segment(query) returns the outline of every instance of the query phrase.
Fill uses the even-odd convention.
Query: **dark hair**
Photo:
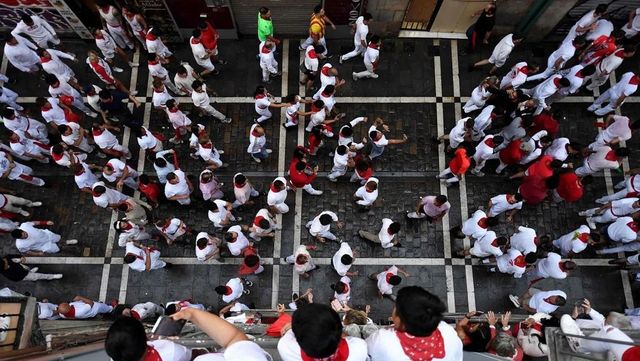
[[[563,77],[558,80],[559,85],[563,86],[561,87],[566,87],[570,86],[570,81],[567,79]]]
[[[436,296],[421,287],[415,286],[407,286],[398,291],[395,308],[395,314],[399,317],[406,332],[413,336],[424,337],[431,335],[434,330],[436,330],[443,317],[446,308],[442,301]]]
[[[126,254],[123,259],[126,264],[130,264],[136,261],[136,256],[132,254]]]
[[[62,134],[66,132],[69,128],[68,126],[64,124],[61,124],[56,127],[58,131],[58,132]]]
[[[165,167],[167,164],[167,160],[162,157],[156,157],[154,161],[154,164],[159,167]]]
[[[536,253],[535,252],[531,252],[525,255],[525,262],[528,264],[532,264],[536,262],[538,258]]]
[[[171,172],[166,175],[166,179],[169,181],[177,178],[177,175],[175,173]]]
[[[565,261],[564,264],[564,269],[568,270],[572,270],[576,268],[577,266],[577,264],[573,261]]]
[[[199,249],[203,249],[207,246],[208,240],[207,238],[200,238],[196,240],[196,244],[198,248]]]
[[[367,21],[372,19],[373,18],[371,14],[369,13],[365,13],[362,15],[364,20],[368,20]]]
[[[104,89],[100,91],[99,91],[98,95],[100,99],[106,99],[111,98],[112,94],[111,93],[108,89]]]
[[[332,285],[330,285],[331,289],[333,289],[336,293],[340,294],[344,293],[347,289],[347,285],[344,283],[340,281],[338,281],[338,282]]]
[[[330,84],[328,85],[326,85],[323,92],[329,94],[335,92],[335,86]]]
[[[258,226],[263,229],[267,229],[270,228],[270,222],[266,219],[262,218],[258,223],[259,223]]]
[[[340,133],[342,136],[347,137],[351,136],[353,134],[353,130],[351,126],[347,124],[340,129]]]
[[[280,180],[275,180],[273,183],[273,184],[276,188],[281,189],[285,186],[284,182],[283,182]]]
[[[514,32],[512,38],[514,40],[524,40],[526,38],[523,34],[516,32]]]
[[[336,153],[340,155],[342,155],[346,154],[348,149],[346,145],[339,145],[336,149]]]
[[[331,223],[333,219],[330,214],[322,214],[319,218],[320,223],[325,226]]]
[[[30,16],[29,14],[25,13],[24,12],[21,16],[21,20],[25,22],[26,23],[32,23],[33,21]]]
[[[0,115],[4,118],[9,118],[15,115],[15,113],[13,109],[9,108],[0,108]]]
[[[373,130],[369,132],[369,136],[371,139],[375,139],[377,136],[378,132],[377,130]]]
[[[402,279],[401,277],[396,275],[391,275],[393,276],[389,277],[388,283],[394,286],[398,285],[401,283]]]
[[[55,75],[46,73],[48,74],[45,75],[45,81],[48,85],[52,85],[59,82],[59,80]]]
[[[11,231],[11,236],[15,238],[22,238],[23,234],[23,231],[20,229],[18,228]]]
[[[506,237],[502,236],[495,239],[496,243],[500,246],[506,245],[508,243],[508,239]]]
[[[322,9],[322,4],[319,4],[315,6],[313,11],[314,11],[315,14],[319,13]]]
[[[634,129],[639,129],[640,127],[640,120],[637,120],[635,121],[630,124],[630,128],[636,130]]]
[[[233,242],[235,238],[234,239],[234,235],[230,232],[226,232],[228,233],[225,233],[224,237],[226,242]]]
[[[562,297],[564,296],[556,295],[556,302],[553,304],[559,306],[564,306],[566,303],[566,298]]]
[[[36,51],[36,52],[38,56],[43,57],[45,52],[46,52],[46,49],[43,49],[41,48]]]
[[[196,38],[199,38],[201,35],[201,31],[197,28],[192,31],[192,36]]]
[[[94,192],[101,195],[102,194],[106,192],[106,187],[102,185],[99,185],[95,187],[91,190]]]
[[[265,92],[266,88],[264,86],[260,85],[258,87],[257,85],[255,92],[254,91],[254,96],[257,96],[259,94],[263,94]]]
[[[110,326],[106,336],[105,345],[105,351],[109,357],[115,361],[125,361],[140,360],[145,354],[147,346],[147,340],[145,328],[140,321],[130,317],[124,317],[118,319]]]
[[[302,161],[298,161],[300,162],[296,163],[295,168],[298,171],[303,171],[306,167],[306,163]]]
[[[589,76],[595,73],[596,67],[592,64],[591,64],[586,66],[579,72],[584,76]]]
[[[629,156],[630,152],[628,148],[624,147],[620,147],[620,148],[615,149],[615,155],[619,157],[625,157]]]
[[[520,193],[517,193],[514,195],[514,199],[518,202],[523,201],[523,197]]]
[[[260,258],[256,255],[248,255],[244,257],[244,261],[245,265],[249,267],[253,267],[259,264]]]
[[[51,149],[52,149],[52,152],[56,154],[60,154],[64,152],[64,148],[62,144],[58,143],[58,144],[53,145]],[[77,164],[76,162],[75,164]]]
[[[401,224],[398,222],[394,222],[389,225],[388,230],[393,234],[395,234],[399,232],[401,228]]]
[[[434,199],[437,201],[442,204],[446,203],[448,200],[448,198],[444,195],[439,195]]]
[[[199,80],[194,80],[191,85],[193,89],[200,87],[203,85],[203,82]]]
[[[177,312],[177,309],[176,304],[170,304],[165,307],[165,315],[171,315]]]
[[[603,3],[604,4],[600,4],[595,8],[594,13],[597,14],[603,14],[607,11],[608,5]]]
[[[118,204],[117,208],[119,211],[126,212],[128,208],[128,204],[126,203],[122,203]],[[114,222],[114,228],[116,228],[117,229],[115,225],[119,222],[116,222],[118,221]]]
[[[220,295],[224,295],[226,291],[226,286],[220,285],[222,286],[216,286],[215,289],[214,289],[216,293]]]
[[[176,100],[174,99],[170,99],[165,102],[165,106],[168,108],[174,108],[172,107],[176,106]]]
[[[369,162],[365,159],[359,159],[356,163],[356,169],[360,171],[364,171],[368,169],[370,166]]]
[[[498,225],[499,223],[499,218],[497,217],[487,217],[486,219],[486,223],[488,227],[492,227]]]
[[[295,335],[296,340],[304,353],[313,358],[325,358],[334,354],[342,337],[343,326],[337,313],[327,305],[316,303],[311,303],[299,308],[294,312],[292,319],[292,330]]]
[[[493,142],[496,146],[502,144],[504,141],[504,137],[499,135],[497,135],[492,138]]]
[[[370,42],[376,44],[380,42],[380,37],[377,35],[372,35],[370,39]]]
[[[187,73],[187,69],[182,65],[181,65],[177,68],[176,72],[179,74],[183,74]]]
[[[320,99],[318,99],[314,101],[313,104],[315,107],[320,109],[320,108],[324,107],[325,103]]]
[[[326,48],[322,45],[319,44],[314,46],[314,50],[317,54],[321,54],[325,52],[326,50]]]
[[[262,7],[259,9],[259,13],[262,15],[264,15],[269,12],[270,9],[267,7]]]
[[[346,255],[342,255],[340,259],[340,262],[345,265],[349,265],[353,263],[353,257],[349,255],[345,254]]]
[[[147,174],[140,174],[138,178],[140,182],[140,183],[144,184],[148,184],[150,181],[150,179]]]
[[[233,177],[234,184],[235,183],[240,184],[244,184],[247,180],[247,178],[241,173],[237,174]]]

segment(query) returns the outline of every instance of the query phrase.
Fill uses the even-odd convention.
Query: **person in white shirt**
[[[561,89],[552,97],[547,102],[550,106],[553,102],[557,102],[566,96],[574,94],[584,85],[586,77],[593,75],[595,72],[595,65],[589,65],[585,66],[581,64],[577,64],[563,72],[565,78],[570,81],[570,86]]]
[[[306,89],[310,91],[317,76],[319,64],[319,58],[321,57],[325,58],[320,54],[326,53],[326,49],[324,45],[310,45],[304,47],[305,51],[305,54],[303,62],[301,66],[300,70],[303,71],[303,76],[300,82],[301,85],[305,85]]]
[[[375,120],[375,124],[371,126],[368,131],[369,140],[371,143],[371,150],[368,157],[372,160],[382,155],[386,146],[406,143],[408,140],[407,134],[402,134],[402,138],[396,139],[387,139],[383,132],[389,132],[389,128],[380,117]]]
[[[96,145],[105,153],[117,157],[127,159],[131,159],[131,154],[130,150],[119,143],[117,137],[109,130],[119,131],[120,128],[106,124],[93,123],[92,128],[92,135]]]
[[[2,117],[2,122],[6,129],[10,131],[26,135],[33,140],[39,141],[45,144],[49,144],[47,127],[41,122],[31,118],[24,116],[9,108],[0,110],[0,114]]]
[[[492,121],[497,115],[496,110],[494,105],[486,105],[482,110],[473,120],[473,127],[471,139],[474,141],[479,141],[486,136],[485,131],[491,127]]]
[[[244,226],[236,225],[229,228],[225,234],[224,239],[226,241],[226,245],[232,255],[239,256],[245,248],[253,245],[244,234],[244,231],[248,230],[248,227]]]
[[[476,146],[475,151],[472,157],[475,163],[475,167],[471,169],[471,173],[479,177],[483,177],[485,175],[482,171],[485,165],[487,160],[498,158],[499,150],[504,147],[504,139],[502,136],[489,134],[484,137],[480,143]]]
[[[346,83],[346,80],[339,78],[338,70],[329,63],[325,63],[320,70],[320,75],[321,85],[317,92],[312,96],[313,100],[319,100],[319,95],[323,92],[325,87],[329,85],[333,85],[337,89]]]
[[[455,329],[443,320],[443,314],[447,308],[438,297],[418,286],[408,286],[399,290],[391,316],[393,328],[381,328],[366,339],[370,361],[432,360],[437,361],[459,361],[463,359],[463,344]],[[428,319],[428,323],[423,322]]]
[[[268,155],[272,153],[271,149],[266,148],[266,137],[264,128],[258,123],[252,125],[250,129],[249,142],[250,143],[247,149],[247,151],[250,155],[252,159],[258,163],[261,163],[262,161],[267,159]]]
[[[50,146],[40,142],[30,139],[25,135],[18,132],[9,132],[8,137],[10,147],[13,153],[23,158],[23,159],[36,160],[42,163],[49,163]]]
[[[591,238],[594,238],[594,242],[600,240],[597,234],[592,235],[589,227],[585,225],[581,225],[577,229],[566,234],[553,241],[553,246],[559,249],[563,257],[573,257],[584,250],[590,242]]]
[[[161,316],[164,314],[164,308],[161,306],[152,302],[144,302],[142,303],[138,303],[132,306],[127,306],[120,310],[119,311],[117,306],[114,312],[119,312],[121,316],[126,317],[130,317],[136,320],[140,321]]]
[[[337,182],[337,178],[346,174],[349,165],[353,166],[354,164],[353,159],[352,161],[353,154],[346,145],[339,145],[335,150],[333,158],[333,166],[330,173],[327,176],[329,180],[333,182]]]
[[[416,211],[411,212],[407,212],[406,217],[412,219],[425,219],[432,223],[440,221],[448,212],[451,206],[446,196],[442,195],[436,196],[424,196],[419,199],[416,205]]]
[[[152,247],[148,247],[132,241],[126,244],[125,255],[123,260],[124,264],[128,264],[131,270],[140,272],[149,271],[165,268],[168,268],[172,265],[160,259],[160,251]]]
[[[224,196],[222,189],[224,183],[220,182],[210,169],[205,169],[200,173],[199,180],[199,188],[205,201],[214,200],[218,200]]]
[[[242,205],[248,204],[249,202],[253,203],[251,199],[259,196],[259,192],[253,188],[253,186],[245,176],[241,173],[236,173],[233,178],[235,200],[232,207],[236,208]]]
[[[634,131],[640,130],[640,121],[636,121],[632,122],[628,117],[620,115],[609,114],[604,125],[605,127],[603,131],[598,133],[594,142],[589,145],[589,149],[594,150],[605,145],[613,145],[630,140]]]
[[[195,106],[206,114],[213,117],[221,122],[226,124],[231,122],[233,120],[229,117],[227,117],[212,106],[211,105],[211,101],[207,92],[206,84],[199,80],[195,80],[191,85],[192,89],[191,97],[192,101]]]
[[[524,255],[537,252],[537,248],[542,242],[542,240],[538,238],[534,229],[524,226],[519,226],[517,230],[510,238],[510,246],[515,249],[519,251]]]
[[[45,183],[43,179],[33,176],[33,169],[29,167],[14,161],[11,155],[4,151],[0,151],[0,179],[5,178],[12,180],[17,180],[38,186],[45,186]]]
[[[621,28],[625,33],[625,37],[628,39],[634,38],[640,31],[640,8],[638,8],[629,10],[628,18],[628,22]]]
[[[192,85],[195,80],[199,80],[202,81],[202,79],[196,71],[186,62],[181,62],[181,65],[177,69],[176,74],[174,77],[174,83],[178,89],[181,93],[179,94],[185,94],[191,96],[193,90]]]
[[[571,261],[562,261],[561,255],[553,252],[549,252],[546,258],[539,259],[534,269],[527,273],[531,284],[535,283],[542,279],[550,278],[557,279],[565,279],[571,271],[573,271],[577,266],[575,262]]]
[[[308,250],[314,250],[317,248],[312,245],[300,245],[292,255],[286,257],[286,262],[293,265],[294,270],[300,275],[306,278],[310,277],[309,271],[310,272],[318,268],[314,263],[310,254]]]
[[[179,238],[186,234],[193,234],[193,230],[184,222],[178,218],[172,217],[168,217],[165,219],[157,219],[155,222],[155,228],[166,241],[168,245],[172,244]]]
[[[152,27],[148,29],[145,39],[147,50],[149,54],[156,54],[160,57],[160,61],[164,64],[169,63],[169,59],[173,54],[164,43],[161,37],[161,31]]]
[[[43,299],[42,302],[37,302],[38,316],[39,319],[52,320],[59,319],[60,317],[57,310],[58,306],[57,304],[51,303],[46,299]]]
[[[123,49],[127,48],[134,49],[134,45],[126,28],[124,28],[121,14],[117,8],[111,5],[105,0],[99,0],[96,4],[99,15],[100,15],[102,24],[105,25],[109,32],[116,42],[118,46]]]
[[[353,127],[361,123],[365,123],[368,121],[368,117],[357,117],[348,123],[344,125],[339,129],[338,134],[338,145],[345,145],[349,147],[354,147],[356,151],[362,149],[366,145],[367,141],[366,137],[363,137],[362,142],[358,143],[354,142],[353,135]]]
[[[164,311],[165,315],[172,315],[182,310],[187,309],[205,310],[205,306],[202,304],[192,303],[191,298],[186,300],[182,300],[167,302],[164,306]]]
[[[295,94],[291,94],[283,99],[283,103],[287,103],[287,107],[285,113],[286,122],[282,124],[285,128],[289,129],[289,128],[297,125],[300,116],[307,116],[313,114],[313,112],[304,112],[304,104],[309,104],[313,102],[310,100],[306,100]]]
[[[568,79],[564,78],[559,74],[555,74],[550,76],[536,87],[529,89],[522,89],[525,94],[530,96],[538,102],[538,105],[533,115],[538,115],[544,110],[549,108],[545,100],[557,93],[560,89],[568,87],[571,85]]]
[[[84,104],[83,99],[81,95],[77,90],[67,83],[59,79],[53,74],[45,74],[45,81],[49,86],[48,91],[52,97],[62,97],[60,96],[70,97],[71,105],[86,114],[90,117],[96,117],[98,114],[94,112],[88,107]]]
[[[510,222],[513,218],[513,216],[518,210],[522,209],[523,204],[523,200],[522,196],[518,193],[514,194],[503,194],[492,197],[489,202],[488,207],[486,207],[490,210],[486,213],[490,217],[495,217],[499,216],[502,212],[508,212],[506,220]]]
[[[506,63],[514,47],[518,45],[524,41],[525,37],[520,34],[515,34],[511,33],[502,38],[495,47],[489,59],[483,59],[469,66],[469,70],[473,70],[479,67],[489,64],[493,65],[489,73],[491,75],[493,74]]]
[[[609,223],[614,221],[620,217],[630,215],[639,211],[640,211],[640,199],[636,197],[631,197],[612,201],[601,206],[589,209],[588,210],[579,212],[579,216],[587,217],[586,220],[591,229],[596,229],[596,223]]]
[[[226,303],[230,303],[238,299],[243,295],[247,295],[251,293],[250,289],[245,289],[244,285],[245,286],[249,287],[253,286],[253,283],[238,277],[230,279],[224,286],[219,286],[215,287],[215,291],[218,295],[222,296],[222,301]]]
[[[191,127],[192,121],[179,109],[178,105],[179,105],[175,99],[170,99],[165,103],[168,119],[172,126],[174,130],[174,136],[168,140],[174,144],[180,144],[184,141],[182,139],[189,133],[191,132]]]
[[[4,54],[12,65],[19,70],[26,73],[34,73],[38,71],[41,62],[36,52],[37,46],[30,41],[18,35],[12,35],[6,42],[4,48]]]
[[[8,189],[0,188],[1,193],[0,194],[0,210],[7,212],[19,214],[25,217],[30,217],[31,214],[21,207],[38,207],[42,206],[42,202],[38,201],[32,201],[28,199],[16,196],[14,192]]]
[[[593,104],[588,107],[587,110],[599,116],[602,116],[611,112],[613,112],[623,104],[626,98],[630,96],[636,92],[640,83],[640,78],[632,72],[625,72],[618,82],[603,93],[595,100]],[[607,103],[604,107],[604,103]]]
[[[112,208],[112,210],[116,211],[119,204],[125,201],[130,197],[116,190],[106,187],[104,182],[100,181],[95,183],[91,186],[93,199],[95,204],[102,208]]]
[[[620,167],[622,159],[629,156],[630,152],[628,148],[624,147],[619,147],[614,150],[609,146],[601,146],[591,151],[592,152],[588,157],[584,159],[583,165],[575,170],[575,174],[580,177],[582,177],[595,174],[603,170],[612,170]]]
[[[284,177],[277,177],[271,184],[267,197],[267,203],[268,205],[276,208],[280,214],[285,214],[289,211],[289,207],[285,202],[288,194],[288,190],[287,181]]]
[[[344,223],[339,221],[337,216],[334,212],[328,211],[323,211],[317,216],[312,220],[308,221],[305,226],[309,231],[310,234],[316,238],[319,242],[324,243],[327,239],[333,241],[337,241],[337,237],[330,231],[332,221],[335,222],[339,230],[343,227]]]
[[[448,134],[444,134],[437,138],[438,141],[441,142],[445,140],[449,140],[449,144],[447,147],[447,152],[457,148],[462,143],[466,141],[471,141],[471,138],[474,127],[474,119],[470,117],[466,117],[457,121],[455,126],[451,130]]]
[[[626,45],[609,55],[603,58],[600,62],[596,64],[596,70],[594,74],[585,78],[585,84],[591,81],[591,84],[587,85],[586,89],[591,91],[601,86],[609,80],[609,76],[622,64],[623,60],[634,56],[636,51],[636,47],[627,43]]]
[[[552,53],[550,55],[547,61],[547,68],[541,73],[528,77],[527,81],[532,81],[546,79],[550,76],[562,70],[567,61],[573,57],[577,50],[582,49],[585,45],[585,40],[582,38],[576,38],[570,42],[562,43],[560,47]]]
[[[73,301],[68,303],[64,302],[59,304],[57,310],[60,317],[64,319],[85,319],[92,318],[100,314],[108,314],[113,311],[113,307],[104,303],[96,301],[80,296],[75,296]]]
[[[560,290],[542,291],[542,290],[531,287],[521,296],[509,295],[509,299],[515,306],[533,314],[541,312],[543,313],[550,314],[556,311],[560,306],[564,306],[566,303],[567,297],[566,293]]]
[[[153,77],[154,80],[159,80],[173,93],[178,95],[179,91],[176,87],[171,80],[168,70],[162,65],[159,55],[155,54],[150,56],[148,63],[149,74]]]
[[[370,177],[363,186],[357,189],[353,196],[356,204],[365,207],[370,207],[374,204],[378,197],[378,192],[379,180],[374,177]]]
[[[167,174],[167,182],[165,185],[164,193],[168,200],[173,200],[177,201],[180,205],[188,205],[191,203],[191,199],[190,195],[193,191],[193,186],[190,181],[182,170],[178,169],[173,172]]]
[[[354,36],[354,50],[344,55],[340,56],[339,60],[340,64],[347,60],[359,55],[362,56],[366,50],[367,46],[367,37],[369,30],[369,24],[373,19],[372,14],[366,13],[358,17],[352,27],[355,31]]]
[[[607,240],[616,243],[630,243],[638,239],[638,232],[640,231],[640,227],[639,223],[635,221],[632,217],[626,216],[619,218],[615,221],[607,226],[606,229],[600,234]]]
[[[262,237],[274,237],[274,232],[277,227],[277,223],[276,218],[277,210],[273,207],[269,207],[267,208],[261,208],[257,213],[250,228],[249,227],[250,232],[249,236],[256,241],[261,241]]]
[[[507,244],[509,240],[505,237],[498,237],[494,231],[487,231],[483,236],[475,241],[473,247],[470,249],[464,249],[456,254],[460,256],[474,256],[480,258],[484,258],[493,256],[498,257],[503,254],[503,249]]]
[[[499,222],[496,217],[488,217],[484,211],[480,210],[476,210],[472,215],[472,216],[465,221],[460,229],[462,236],[456,238],[463,238],[466,236],[473,240],[478,240],[484,236],[490,227],[496,226]]]
[[[36,228],[38,227],[51,226],[55,223],[52,221],[34,221],[21,223],[19,227],[11,231],[11,236],[16,240],[16,248],[22,253],[27,255],[42,256],[46,253],[56,253],[60,251],[58,244],[61,240],[61,236],[47,229]],[[79,242],[73,238],[62,242],[66,245],[73,245]]]
[[[378,35],[373,35],[370,40],[369,44],[364,52],[363,59],[366,70],[359,72],[353,72],[352,75],[353,80],[356,81],[363,78],[371,78],[375,79],[379,77],[376,71],[379,65],[379,55],[380,39]]]
[[[298,308],[293,314],[291,323],[285,326],[285,332],[278,342],[277,348],[281,361],[326,360],[363,361],[369,360],[366,342],[360,338],[349,336],[344,336],[340,316],[330,306],[317,303],[311,303]]]
[[[332,257],[331,263],[337,274],[341,276],[354,276],[358,275],[358,272],[349,272],[349,270],[353,264],[354,260],[354,256],[353,252],[351,248],[347,242],[341,242],[340,247],[335,253]]]
[[[334,294],[333,298],[338,301],[341,307],[345,308],[349,307],[348,304],[350,300],[351,290],[351,279],[346,276],[342,276],[339,281],[329,286],[334,290]]]
[[[97,28],[93,33],[96,45],[101,52],[105,60],[114,72],[123,72],[122,68],[114,66],[114,59],[116,55],[122,60],[127,63],[132,67],[138,66],[138,64],[130,61],[127,54],[125,53],[123,49],[118,46],[115,39],[105,30],[101,28]]]
[[[640,193],[640,176],[636,176],[640,173],[640,169],[635,168],[625,172],[629,177],[615,185],[614,188],[617,192],[611,195],[604,196],[595,200],[596,203],[604,204],[614,200],[630,197],[634,196]]]
[[[276,46],[274,42],[269,40],[265,40],[259,44],[259,56],[260,62],[259,64],[262,70],[262,81],[267,84],[271,82],[270,77],[278,76],[281,74],[278,70],[278,63],[275,59],[274,53]]]
[[[92,153],[96,148],[89,144],[90,137],[88,132],[77,123],[69,122],[69,123],[57,126],[57,129],[60,134],[61,138],[65,144],[80,150],[87,153]]]
[[[397,239],[394,241],[401,228],[401,224],[392,220],[388,218],[382,218],[382,226],[378,234],[375,234],[367,231],[361,230],[358,231],[359,236],[364,239],[379,244],[384,248],[399,247],[403,247]]]
[[[473,89],[470,99],[464,104],[463,109],[464,113],[469,113],[476,110],[481,109],[485,106],[486,102],[493,94],[488,90],[491,88],[496,88],[498,79],[494,76],[483,79],[482,81],[478,86]]]
[[[53,27],[43,18],[37,15],[22,14],[21,19],[16,25],[16,27],[11,31],[11,35],[16,35],[25,34],[31,38],[39,47],[44,49],[49,47],[49,43],[56,45],[60,44],[60,41]]]
[[[112,361],[143,360],[147,358],[154,358],[154,360],[189,361],[192,359],[192,350],[186,347],[169,340],[153,340],[147,341],[147,337],[144,325],[140,321],[133,317],[121,317],[112,323],[108,330],[105,342],[105,351]]]
[[[76,79],[73,70],[60,59],[62,58],[71,60],[74,62],[78,62],[75,54],[68,53],[52,49],[39,49],[37,52],[40,57],[42,67],[44,71],[55,76],[63,81],[68,83],[79,91],[81,88]]]
[[[254,94],[255,103],[254,108],[259,117],[254,117],[254,122],[261,123],[272,118],[272,114],[269,108],[278,108],[287,107],[290,105],[287,103],[276,103],[273,97],[264,86],[261,85],[256,87]]]
[[[402,278],[397,274],[399,273],[407,277],[411,275],[405,271],[394,265],[390,267],[386,267],[384,271],[378,273],[374,273],[368,276],[370,280],[376,281],[378,290],[378,296],[381,298],[386,296],[395,301],[396,299],[393,295],[393,287],[398,285],[402,282]]]
[[[233,208],[232,204],[221,199],[214,199],[211,208],[208,212],[208,216],[209,220],[213,223],[214,227],[218,228],[222,228],[229,225],[231,221],[232,223],[238,220],[232,213]]]
[[[209,50],[205,48],[201,41],[201,31],[198,29],[194,29],[192,32],[192,36],[189,40],[190,48],[191,46],[192,53],[197,64],[206,69],[199,74],[202,77],[209,74],[217,75],[221,73],[216,69],[211,60],[211,57],[213,53],[213,50]]]
[[[71,112],[71,109],[67,106],[61,103],[59,99],[51,97],[47,98],[42,97],[38,97],[36,100],[36,104],[40,110],[40,113],[45,121],[52,127],[55,127],[59,125],[63,125],[68,123],[66,112]]]
[[[138,144],[143,151],[151,156],[157,152],[162,151],[163,147],[162,141],[159,137],[144,126],[132,128],[132,132],[136,137]]]
[[[5,83],[2,85],[0,85],[0,103],[7,105],[14,109],[18,111],[23,111],[25,107],[23,107],[16,102],[19,96],[16,92],[4,86],[8,81],[9,83],[9,78],[3,74],[0,74],[0,82]]]
[[[220,239],[205,232],[199,232],[196,237],[196,243],[195,250],[196,258],[200,261],[205,262],[215,257],[215,258],[219,260],[221,259],[219,246],[220,247],[221,243]]]
[[[523,62],[519,62],[514,65],[509,72],[502,79],[500,83],[500,89],[503,90],[510,88],[517,89],[523,84],[527,81],[529,73],[530,74],[536,73],[539,69],[538,66],[532,63]]]
[[[511,248],[503,255],[496,257],[496,267],[489,268],[491,272],[498,272],[506,274],[513,274],[514,278],[521,278],[527,269],[527,265],[535,263],[537,259],[537,255],[534,253],[530,253],[525,256],[517,249]]]
[[[158,178],[158,181],[162,184],[166,184],[167,182],[166,176],[177,169],[175,165],[176,161],[175,150],[173,149],[169,149],[155,153],[155,158],[153,164],[154,169]],[[173,156],[169,159],[165,157],[170,154]]]
[[[125,218],[121,219],[121,220],[114,222],[113,226],[116,231],[121,233],[118,236],[118,244],[120,247],[124,247],[130,242],[150,240],[152,237],[145,229],[143,225],[137,225]]]
[[[138,189],[137,178],[139,173],[130,166],[118,159],[114,158],[109,160],[103,168],[103,176],[108,182],[116,183],[116,187],[119,191],[125,185],[134,190]]]

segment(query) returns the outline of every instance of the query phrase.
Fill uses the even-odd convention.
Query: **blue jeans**
[[[260,152],[256,153],[251,153],[252,156],[259,159],[265,159],[268,157],[267,148],[265,147],[266,148],[262,148],[262,149]]]
[[[372,159],[376,158],[382,155],[384,151],[385,147],[379,147],[372,143],[371,145],[371,149],[370,153],[369,158]]]

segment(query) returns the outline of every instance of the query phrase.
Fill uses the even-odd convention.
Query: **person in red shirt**
[[[540,176],[545,179],[551,177],[554,173],[556,171],[562,168],[567,168],[570,166],[568,164],[564,164],[562,161],[553,159],[553,157],[549,155],[543,155],[537,160],[528,167],[526,171],[522,171],[515,174],[510,177],[510,179],[520,178],[526,176]]]
[[[301,188],[311,195],[319,195],[323,194],[323,191],[317,190],[312,187],[311,183],[316,179],[318,170],[317,164],[313,169],[311,174],[307,173],[307,164],[304,160],[300,160],[295,163],[295,167],[294,171],[289,174],[290,178],[290,182],[293,187],[297,188]]]
[[[245,276],[255,274],[259,274],[264,271],[264,267],[261,265],[260,258],[257,251],[254,247],[251,246],[244,248],[242,253],[243,257],[243,262],[240,266],[239,271],[239,276]]]
[[[516,139],[510,143],[507,147],[501,150],[498,155],[498,158],[500,162],[499,166],[496,169],[496,173],[499,174],[507,167],[519,164],[522,159],[533,150],[530,144],[521,140],[523,139]]]
[[[536,205],[544,201],[548,194],[548,190],[557,188],[558,184],[558,177],[553,177],[545,178],[539,175],[535,175],[531,176],[526,176],[523,182],[517,191],[522,197],[524,202],[532,205]]]
[[[139,191],[144,195],[147,200],[154,208],[158,207],[159,198],[162,193],[159,186],[156,182],[151,180],[146,174],[142,174],[138,177],[138,181]]]
[[[360,154],[359,154],[354,158],[355,164],[354,172],[350,178],[350,182],[360,182],[363,186],[369,178],[373,176],[374,172],[373,166],[368,158]]]
[[[582,178],[578,177],[572,170],[571,172],[561,173],[558,180],[558,187],[552,192],[553,200],[557,203],[564,201],[569,202],[576,202],[583,197],[585,185],[591,184],[593,181],[593,177],[589,175]]]
[[[320,124],[320,125],[313,127],[308,138],[307,143],[308,143],[307,150],[310,155],[316,155],[318,149],[324,145],[325,131],[324,133],[325,127],[331,127],[324,124]]]
[[[449,167],[443,170],[440,174],[435,178],[445,182],[448,187],[455,183],[459,182],[461,178],[463,178],[465,174],[471,165],[471,161],[467,153],[466,149],[460,148],[455,151],[454,158],[449,162]]]
[[[201,41],[203,45],[207,50],[211,50],[211,57],[212,62],[216,62],[219,64],[225,64],[229,63],[225,60],[219,59],[218,54],[217,42],[219,38],[219,34],[209,21],[201,21],[198,26],[198,28],[201,32]]]
[[[554,110],[553,113],[549,111],[544,111],[538,115],[533,117],[533,124],[528,133],[531,136],[537,133],[542,130],[547,130],[547,135],[555,139],[559,131],[559,121],[566,120],[561,110]]]

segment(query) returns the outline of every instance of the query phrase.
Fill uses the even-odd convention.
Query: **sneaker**
[[[600,107],[594,104],[593,104],[587,108],[587,111],[592,112],[593,112]]]
[[[398,248],[402,248],[404,247],[401,243],[397,243],[393,246]]]
[[[272,82],[270,79],[268,80],[263,80],[262,82],[266,84],[271,84]]]
[[[51,277],[54,279],[62,279],[63,277],[63,275],[61,274],[55,274]]]
[[[214,76],[216,76],[220,74],[221,72],[219,70],[215,69],[210,73],[208,73]]]
[[[218,64],[225,65],[229,63],[227,60],[219,59],[217,61]]]
[[[38,207],[42,206],[42,202],[38,201],[34,202],[30,202],[32,203],[28,206],[33,207]]]
[[[251,158],[257,163],[261,163],[261,160],[252,155],[251,154]]]
[[[488,270],[491,272],[494,273],[498,272],[497,271],[496,267],[492,267]]]
[[[190,158],[198,160],[196,159],[199,159],[199,156],[198,155],[194,153],[191,153],[189,154]]]
[[[225,154],[224,150],[218,150],[218,153],[221,155]]]
[[[592,217],[588,217],[587,216],[586,221],[590,229],[595,230],[596,228],[596,223],[593,219]]]
[[[515,307],[520,308],[520,306],[519,297],[511,294],[509,295],[509,299]]]
[[[582,217],[586,217],[587,216],[587,212],[585,211],[581,211],[577,214]]]
[[[112,70],[115,72],[119,73],[123,72],[123,69],[118,67],[112,67]]]
[[[355,81],[359,80],[358,79],[355,72],[352,72],[352,79]]]
[[[169,142],[173,144],[181,144],[183,141],[180,139],[175,138],[177,137],[173,137],[169,139]]]
[[[314,192],[313,195],[322,195],[323,193],[323,191],[318,190]]]
[[[134,96],[138,94],[138,91],[136,90],[131,91],[129,92],[131,96]]]
[[[254,285],[252,281],[246,281],[245,284],[246,286],[251,287]]]
[[[266,149],[266,153],[268,154],[272,154],[273,150],[272,152],[272,149]]]
[[[341,55],[339,58],[339,63],[342,64],[343,64],[343,58]]]
[[[40,267],[34,267],[29,270],[29,271],[34,273],[38,272],[39,268]]]
[[[84,114],[88,115],[90,117],[94,118],[98,116],[98,113],[94,112],[88,112]]]
[[[228,117],[223,120],[220,122],[227,124],[232,122],[232,118]]]
[[[24,210],[20,210],[18,213],[21,215],[25,217],[29,217],[30,215],[30,213]]]
[[[66,240],[66,245],[73,245],[78,243],[78,240],[74,239],[69,239],[71,240]]]
[[[128,65],[131,67],[138,67],[139,65],[138,63],[130,62],[128,62]]]
[[[475,171],[473,170],[470,172],[478,177],[481,177],[486,176],[484,175],[486,174],[481,171]]]
[[[337,178],[332,178],[334,177],[327,176],[328,180],[332,182],[337,182]]]
[[[248,295],[252,292],[249,290],[243,290],[243,293],[244,295]]]
[[[560,322],[560,328],[564,334],[569,334],[583,336],[585,335],[583,333],[573,318],[570,315],[566,314],[561,317]],[[569,345],[571,349],[575,352],[580,352],[581,346],[581,339],[574,337],[566,336]]]

